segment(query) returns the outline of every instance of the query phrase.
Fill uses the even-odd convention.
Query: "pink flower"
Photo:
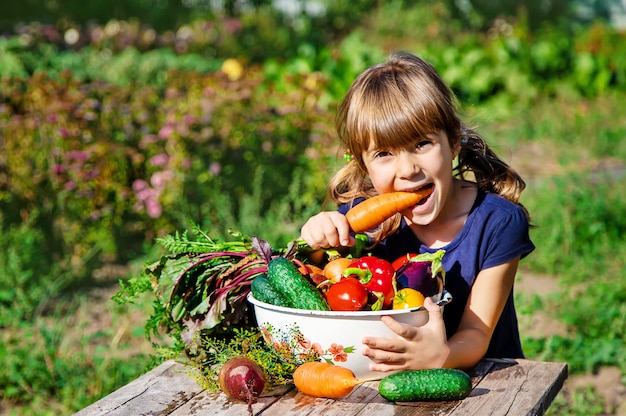
[[[146,201],[146,211],[149,217],[154,218],[158,218],[161,216],[162,212],[162,207],[159,202],[153,199],[149,199],[147,200]]]
[[[313,343],[311,347],[312,350],[316,352],[320,356],[324,354],[324,350],[323,349],[319,343]]]
[[[156,172],[151,176],[150,181],[151,185],[155,188],[163,188],[166,184],[168,182],[174,178],[174,171],[159,171],[161,172]]]
[[[149,187],[148,183],[144,180],[140,179],[138,179],[134,181],[132,185],[132,189],[136,192],[142,191],[143,190]]]
[[[240,31],[241,30],[243,26],[241,20],[233,18],[226,20],[224,26],[225,30],[230,33],[233,34]]]
[[[155,166],[161,167],[166,166],[169,160],[169,155],[165,154],[166,153],[162,153],[152,157],[150,160],[150,165]]]
[[[81,161],[85,161],[88,157],[86,152],[80,151],[75,151],[77,150],[73,151],[66,152],[66,156],[70,159]]]
[[[273,343],[273,340],[271,334],[265,326],[262,326],[261,329],[262,334],[264,338],[267,342]]]
[[[157,195],[156,191],[150,188],[146,188],[136,192],[136,196],[137,200],[142,201],[146,201],[153,198],[157,197]]]
[[[209,167],[209,171],[212,176],[218,176],[221,171],[222,167],[220,163],[218,162],[212,162]]]
[[[159,130],[158,134],[159,138],[165,140],[169,138],[173,132],[174,130],[172,126],[170,125],[165,125]]]

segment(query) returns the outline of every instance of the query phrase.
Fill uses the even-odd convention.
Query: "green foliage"
[[[535,310],[548,310],[567,326],[567,336],[555,335],[537,339],[524,339],[524,346],[527,354],[537,359],[551,361],[567,361],[572,374],[597,371],[601,366],[608,365],[616,366],[626,374],[626,361],[621,353],[626,335],[626,284],[619,279],[609,279],[597,274],[592,283],[581,284],[570,293],[563,293],[538,300]]]
[[[0,286],[0,328],[10,327],[12,322],[32,319],[38,311],[44,311],[64,285],[61,265],[46,261],[47,253],[45,241],[45,233],[36,227],[33,222],[28,221],[22,224],[9,226],[0,235]]]
[[[213,72],[220,68],[222,60],[211,59],[192,53],[182,55],[176,54],[174,50],[167,48],[143,51],[137,48],[142,45],[125,47],[116,54],[102,45],[87,46],[81,49],[79,54],[75,51],[60,51],[49,43],[39,43],[29,46],[18,38],[12,38],[7,40],[0,39],[0,51],[5,50],[0,61],[1,78],[24,78],[38,72],[45,72],[47,76],[56,80],[67,77],[67,72],[71,73],[72,80],[84,83],[104,81],[113,85],[127,87],[134,85],[149,85],[160,90],[167,88],[167,70],[191,71],[200,73]]]
[[[533,238],[537,242],[542,255],[530,259],[532,266],[541,272],[563,276],[564,281],[579,282],[587,280],[589,276],[622,273],[624,263],[606,262],[607,258],[616,259],[623,258],[626,253],[626,220],[622,214],[626,203],[626,190],[625,183],[621,177],[624,173],[617,172],[614,177],[599,173],[594,175],[587,172],[563,177],[548,178],[536,183],[529,189],[525,199],[530,212],[541,221],[531,233]],[[555,210],[553,206],[558,206],[562,209]]]
[[[343,83],[329,89],[337,99],[353,78],[351,64],[368,64],[379,60],[380,50],[404,48],[414,51],[429,58],[463,100],[471,102],[483,101],[502,94],[527,103],[541,94],[553,94],[561,88],[571,88],[588,97],[596,96],[616,87],[623,90],[626,83],[624,33],[600,22],[587,26],[569,24],[533,26],[534,20],[515,19],[514,13],[504,14],[490,22],[484,33],[461,32],[450,8],[422,3],[408,4],[399,0],[385,3],[375,8],[372,1],[364,0],[361,4],[346,6],[332,1],[321,15],[305,12],[292,16],[266,6],[260,6],[255,14],[245,13],[234,19],[220,13],[182,25],[175,33],[167,31],[159,33],[136,22],[112,21],[103,26],[74,29],[79,37],[78,44],[67,45],[58,29],[33,25],[19,38],[14,38],[4,45],[5,53],[0,63],[3,73],[21,76],[40,69],[54,73],[68,67],[81,79],[92,79],[96,76],[124,84],[139,79],[164,83],[157,69],[212,70],[225,59],[238,56],[253,64],[273,60],[279,66],[291,67],[289,73],[320,71],[333,83]],[[351,42],[346,39],[364,30],[367,34],[362,42]],[[374,58],[356,62],[345,54],[364,57],[364,51]],[[137,53],[166,47],[137,60]],[[345,40],[343,49],[337,52],[333,48]],[[530,9],[542,9],[535,4]],[[359,65],[356,74],[365,67]],[[362,17],[365,23],[358,27]]]
[[[601,395],[591,387],[583,387],[576,389],[566,397],[562,394],[558,395],[550,407],[546,411],[546,416],[578,416],[599,415],[604,414],[604,401]]]
[[[22,415],[57,415],[61,409],[81,409],[100,397],[136,378],[138,368],[144,371],[151,365],[147,356],[126,354],[124,358],[110,355],[119,347],[109,343],[107,349],[93,350],[93,345],[102,344],[102,333],[89,334],[85,333],[76,339],[68,339],[68,328],[77,325],[84,328],[89,322],[76,322],[73,316],[81,302],[87,301],[79,298],[51,310],[48,317],[39,317],[31,322],[14,323],[10,326],[3,328],[0,340],[0,364],[4,370],[0,373],[0,383],[3,393],[3,399],[24,407],[19,410]]]
[[[291,238],[290,219],[309,209],[325,185],[325,176],[304,174],[314,170],[325,173],[327,164],[321,150],[329,147],[328,138],[321,135],[316,102],[320,90],[297,88],[305,79],[297,77],[288,95],[274,91],[271,85],[264,89],[258,72],[251,69],[245,78],[231,82],[220,72],[165,72],[166,85],[162,88],[142,84],[137,92],[127,87],[94,81],[83,83],[65,71],[59,80],[39,73],[27,80],[4,80],[0,92],[4,103],[0,126],[5,133],[4,160],[9,161],[0,196],[6,226],[20,221],[19,212],[36,212],[37,207],[46,206],[35,219],[51,244],[49,258],[69,258],[80,277],[85,259],[97,252],[100,262],[104,257],[123,262],[135,256],[142,243],[167,230],[185,228],[187,217],[206,224],[218,223],[221,234],[241,220],[260,217],[265,212],[275,213],[263,222],[249,221],[249,226],[264,227],[281,223],[272,238]],[[26,122],[14,123],[19,118]]]
[[[293,372],[299,363],[293,355],[289,359],[285,354],[281,354],[263,339],[262,333],[256,328],[249,329],[235,329],[232,336],[228,339],[210,338],[205,337],[197,341],[198,354],[190,357],[192,367],[198,375],[200,383],[210,391],[219,391],[218,376],[220,367],[231,358],[242,356],[249,358],[258,364],[265,374],[267,383],[272,386],[284,385],[291,379]],[[219,354],[211,354],[210,351],[219,351]]]
[[[461,38],[450,44],[442,44],[436,40],[420,47],[419,51],[431,61],[462,100],[471,103],[489,100],[500,95],[505,95],[529,104],[539,96],[552,95],[562,88],[570,88],[587,97],[596,96],[616,87],[624,90],[624,75],[622,62],[624,54],[624,34],[600,24],[590,28],[578,30],[571,34],[550,27],[531,34],[522,26],[513,26],[509,23],[504,22],[493,28],[493,36],[483,40],[477,37]],[[612,39],[614,43],[603,43],[607,39]]]
[[[503,17],[526,20],[532,29],[536,30],[549,25],[557,25],[565,22],[569,24],[573,22],[582,23],[592,20],[609,19],[612,7],[620,8],[619,0],[554,0],[547,3],[540,1],[529,1],[521,2],[514,0],[505,0],[496,2],[481,0],[470,0],[463,2],[445,0],[446,4],[454,18],[460,20],[470,27],[487,29],[493,21]]]

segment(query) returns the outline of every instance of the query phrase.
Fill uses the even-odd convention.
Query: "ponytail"
[[[475,181],[480,189],[492,193],[497,194],[521,206],[530,220],[529,214],[525,207],[519,202],[521,194],[527,185],[520,175],[490,149],[487,143],[478,133],[468,128],[462,127],[460,152],[458,158],[458,164],[455,168],[456,175],[462,179]]]

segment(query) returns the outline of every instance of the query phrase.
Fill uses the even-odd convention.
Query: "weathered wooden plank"
[[[535,363],[525,360],[517,360],[510,363],[502,362],[495,365],[488,375],[474,389],[469,397],[463,400],[455,410],[455,414],[464,415],[487,415],[530,416],[543,415],[562,386],[567,376],[567,363]]]
[[[202,390],[195,380],[184,373],[184,367],[180,364],[173,361],[167,361],[123,387],[76,413],[75,416],[106,416],[150,415],[159,414],[166,415],[187,402]]]
[[[237,416],[248,414],[248,404],[243,402],[228,399],[226,395],[221,393],[212,393],[207,391],[203,391],[167,415],[172,416],[221,415],[228,416],[230,415]],[[262,414],[265,409],[271,406],[289,391],[295,388],[293,385],[286,385],[268,392],[264,392],[252,406],[253,414]]]
[[[338,400],[313,398],[300,393],[292,386],[284,386],[273,391],[265,392],[252,407],[254,415],[271,416],[312,415],[345,416],[367,415],[396,416],[448,415],[453,416],[482,415],[543,415],[567,378],[567,365],[563,363],[541,363],[524,360],[483,361],[470,372],[473,380],[474,389],[471,395],[462,401],[397,403],[388,402],[377,393],[378,382],[368,382],[356,387],[350,395]],[[77,413],[76,416],[127,415],[193,416],[198,415],[248,415],[247,403],[229,400],[224,394],[202,391],[194,379],[186,374],[182,364],[168,361],[124,387]]]

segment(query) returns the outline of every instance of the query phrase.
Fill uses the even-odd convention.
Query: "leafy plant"
[[[136,377],[138,371],[145,371],[151,364],[151,360],[144,355],[123,353],[119,358],[112,355],[125,347],[106,342],[106,349],[93,349],[94,345],[103,344],[102,334],[92,334],[86,333],[79,335],[68,332],[68,328],[83,328],[91,322],[77,322],[74,315],[82,303],[88,304],[88,300],[82,297],[51,307],[48,316],[40,316],[30,322],[17,322],[3,328],[0,340],[0,364],[4,370],[0,375],[0,384],[3,394],[3,399],[13,404],[21,415],[57,415],[60,409],[80,409],[87,406],[96,399],[129,382]]]
[[[542,222],[532,232],[534,239],[539,243],[539,249],[544,253],[540,258],[530,259],[532,266],[541,272],[562,275],[565,281],[574,282],[586,281],[589,276],[620,272],[612,268],[616,266],[612,261],[608,263],[603,260],[607,257],[617,259],[624,255],[626,223],[621,212],[626,205],[623,182],[599,175],[595,178],[591,175],[572,175],[565,177],[557,177],[534,184],[527,198],[529,209]],[[552,209],[553,203],[563,208],[556,210]],[[588,179],[593,177],[593,183]]]
[[[282,354],[265,341],[261,332],[256,327],[247,329],[234,329],[231,338],[223,339],[211,337],[205,337],[198,341],[198,354],[192,356],[191,361],[193,370],[198,375],[199,383],[210,391],[219,391],[218,378],[219,370],[223,364],[231,358],[239,356],[244,356],[259,364],[266,377],[268,384],[273,386],[284,385],[291,379],[293,372],[299,363],[299,361],[288,359],[286,355]],[[210,354],[209,351],[219,351],[219,354]]]

